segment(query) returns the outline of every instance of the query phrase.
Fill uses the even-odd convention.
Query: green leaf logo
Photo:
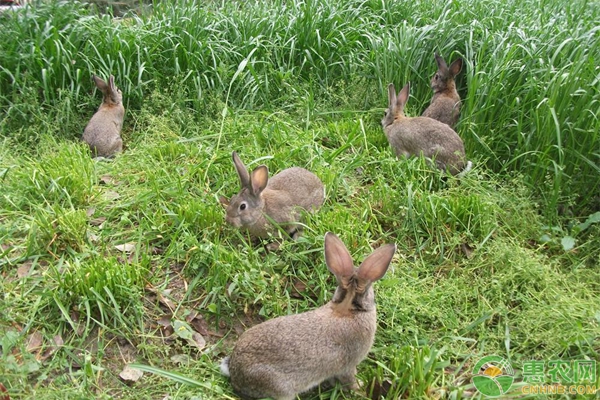
[[[477,390],[484,395],[491,397],[498,397],[507,393],[514,382],[514,371],[509,363],[501,357],[492,355],[484,357],[477,362],[474,367],[472,372],[473,376],[473,382]]]

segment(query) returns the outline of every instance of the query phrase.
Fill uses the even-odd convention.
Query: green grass
[[[14,398],[207,398],[234,398],[229,382],[219,374],[218,364],[244,329],[265,319],[315,308],[329,301],[336,282],[323,263],[323,235],[329,230],[340,236],[358,263],[380,243],[395,242],[399,248],[388,274],[377,284],[378,330],[371,354],[358,368],[362,391],[343,395],[338,388],[314,392],[306,398],[462,398],[477,395],[470,379],[472,366],[484,355],[496,354],[508,359],[519,376],[525,361],[600,359],[600,261],[600,226],[597,217],[600,184],[598,102],[598,3],[582,1],[462,2],[308,1],[263,3],[207,2],[156,3],[151,11],[119,18],[95,14],[95,8],[63,2],[41,3],[17,13],[0,15],[0,59],[0,310],[0,381]],[[461,55],[467,64],[457,83],[464,101],[458,131],[476,168],[463,179],[446,178],[419,159],[400,161],[393,156],[379,125],[388,82],[411,82],[414,89],[408,112],[416,116],[430,100],[429,79],[435,68],[432,52],[437,49],[449,60]],[[307,218],[304,236],[272,253],[226,225],[219,197],[237,193],[239,183],[230,157],[235,149],[248,165],[267,164],[272,173],[294,165],[312,169],[326,184],[326,201],[320,212]],[[123,134],[126,150],[110,162],[95,161],[78,139],[100,100],[88,76],[114,74],[127,108]],[[131,384],[118,377],[127,363],[144,364],[145,376]],[[200,331],[207,343],[200,349],[190,335]]]

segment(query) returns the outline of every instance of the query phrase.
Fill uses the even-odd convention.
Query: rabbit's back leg
[[[354,390],[358,388],[355,377],[356,373],[356,367],[354,367],[343,373],[336,376],[336,378],[344,388],[344,389],[348,390],[349,389]]]

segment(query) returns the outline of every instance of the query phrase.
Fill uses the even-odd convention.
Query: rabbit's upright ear
[[[460,57],[454,61],[451,65],[449,69],[450,74],[454,77],[455,76],[459,74],[462,68],[462,65],[463,61]]]
[[[393,83],[390,83],[388,86],[388,106],[390,109],[391,110],[396,104],[396,94],[395,87]]]
[[[250,188],[250,177],[248,172],[245,166],[235,151],[232,154],[232,159],[239,177],[241,188]]]
[[[102,79],[99,77],[95,75],[92,75],[92,79],[94,82],[97,88],[104,93],[108,90],[108,86],[106,82]]]
[[[262,191],[266,188],[268,181],[268,168],[264,165],[260,165],[252,171],[252,174],[250,179],[251,183],[250,185],[251,191],[253,195],[258,197]]]
[[[354,268],[353,261],[349,252],[344,244],[335,234],[328,232],[325,236],[325,259],[327,267],[335,276],[339,285],[343,288],[347,288],[349,284],[350,280],[354,273]]]
[[[445,61],[442,56],[440,56],[436,51],[435,56],[436,62],[438,66],[438,69],[443,73],[445,73],[448,69],[447,65]]]
[[[220,196],[219,199],[219,203],[226,209],[229,205],[230,204],[230,200],[224,196]]]
[[[388,244],[380,247],[367,257],[359,267],[357,273],[357,277],[359,281],[372,282],[379,280],[386,272],[390,264],[396,249],[396,244]]]
[[[399,93],[397,99],[396,104],[396,108],[397,106],[398,110],[403,111],[404,106],[409,98],[410,84],[411,83],[407,83]]]

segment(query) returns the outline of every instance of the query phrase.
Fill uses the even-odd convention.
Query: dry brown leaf
[[[88,218],[92,216],[95,212],[95,208],[91,207],[86,210],[86,215]]]
[[[194,313],[189,315],[186,319],[189,323],[194,329],[196,331],[202,335],[204,336],[208,336],[209,334],[208,328],[208,324],[202,315],[198,314],[194,312]],[[191,315],[194,315],[192,319],[189,319],[190,316]]]
[[[70,314],[71,320],[73,321],[77,328],[76,330],[76,334],[81,337],[83,335],[85,328],[85,324],[81,323],[80,322],[80,314],[77,310],[72,310]]]
[[[43,340],[42,334],[38,331],[35,331],[35,332],[29,335],[27,345],[27,351],[31,353],[38,351],[41,347]]]
[[[30,270],[33,266],[33,262],[31,261],[27,261],[19,266],[17,269],[17,275],[19,278],[23,278],[29,275]]]
[[[38,357],[38,361],[44,361],[50,357],[53,354],[61,347],[63,346],[64,342],[61,336],[57,335],[53,337],[54,346],[50,346],[46,349],[42,355]]]
[[[113,183],[114,181],[113,177],[112,177],[109,175],[104,175],[100,177],[99,182],[100,184],[104,184],[104,185]]]
[[[189,355],[183,354],[175,354],[177,355],[173,355],[170,359],[173,363],[177,364],[181,364],[186,365],[190,363],[191,359]]]
[[[461,249],[462,251],[468,259],[470,259],[475,249],[472,247],[467,243],[463,243],[462,245],[461,243]]]
[[[173,301],[164,296],[164,293],[168,294],[169,290],[165,290],[163,293],[161,290],[153,287],[147,284],[146,289],[152,293],[156,294],[159,301],[161,303],[167,307],[170,311],[176,310],[176,306]]]
[[[132,242],[123,244],[119,245],[115,245],[114,247],[118,250],[127,253],[131,253],[136,247],[136,243]]]
[[[159,325],[166,328],[171,326],[171,321],[172,315],[168,314],[161,316],[157,321]]]
[[[306,291],[306,284],[295,277],[292,283],[292,289],[290,293],[290,296],[294,298],[304,298],[304,296],[302,293]]]
[[[206,345],[206,341],[203,336],[199,333],[197,332],[193,332],[192,337],[192,339],[188,341],[191,345],[195,345],[200,350],[204,349]]]
[[[90,225],[95,226],[99,226],[103,224],[107,219],[106,217],[96,217],[98,218],[91,219],[89,222]]]
[[[0,400],[10,400],[10,396],[8,393],[8,391],[2,383],[0,383]]]
[[[106,191],[103,196],[105,200],[115,200],[119,198],[120,198],[120,194],[114,191]]]
[[[135,382],[139,380],[143,375],[143,371],[130,367],[130,365],[126,365],[119,375],[122,380],[130,382]]]

